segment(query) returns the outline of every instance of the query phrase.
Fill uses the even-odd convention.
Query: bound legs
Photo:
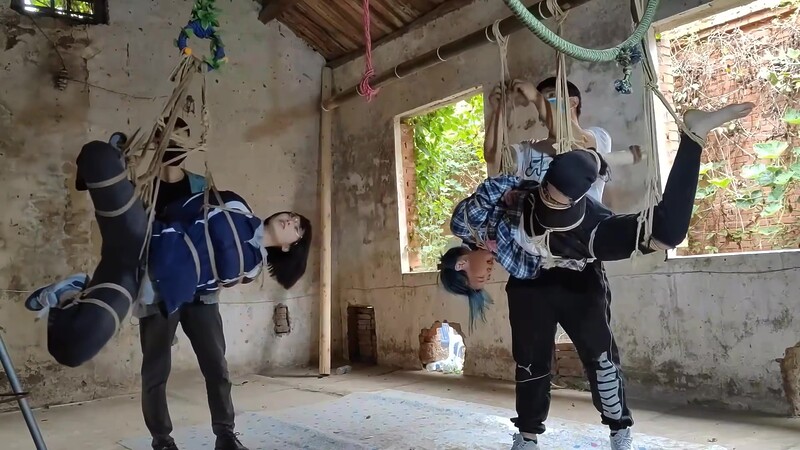
[[[96,141],[85,145],[77,159],[78,172],[77,179],[89,189],[102,239],[101,260],[89,284],[78,296],[52,308],[48,320],[48,348],[51,354],[59,363],[72,367],[79,366],[96,355],[118,330],[121,320],[125,318],[139,289],[140,254],[146,235],[147,219],[143,205],[135,194],[133,185],[127,178],[125,166],[118,149],[107,143]]]

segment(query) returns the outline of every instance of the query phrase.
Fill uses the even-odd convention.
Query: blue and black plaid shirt
[[[503,195],[510,190],[520,187],[522,180],[517,177],[505,175],[489,178],[479,185],[474,194],[463,200],[455,207],[450,224],[451,230],[455,236],[468,243],[478,244],[473,232],[477,233],[480,241],[495,240],[497,245],[496,259],[512,276],[521,279],[533,279],[538,275],[541,265],[541,257],[527,252],[516,242],[515,235],[521,223],[524,199],[520,198],[513,207],[508,207],[502,200]]]

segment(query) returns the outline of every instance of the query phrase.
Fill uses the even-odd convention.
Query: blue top
[[[251,280],[259,274],[263,263],[266,259],[266,250],[261,243],[264,233],[262,220],[254,215],[244,199],[231,191],[220,191],[220,196],[228,214],[215,206],[220,204],[212,192],[209,197],[208,230],[211,246],[206,236],[206,220],[204,216],[204,193],[200,192],[189,198],[172,203],[165,208],[161,220],[154,222],[149,249],[149,274],[158,298],[164,302],[168,314],[175,312],[182,304],[192,302],[196,295],[208,294],[221,288],[234,285],[241,281],[240,275]],[[236,233],[232,229],[228,217],[232,220]],[[218,279],[214,273],[212,263],[216,268]],[[242,250],[240,262],[239,246]]]

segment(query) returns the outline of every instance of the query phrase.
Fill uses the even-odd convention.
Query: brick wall
[[[741,61],[731,61],[732,55],[721,46],[705,45],[705,54],[688,54],[680,39],[662,38],[658,44],[659,80],[661,90],[674,105],[673,94],[681,91],[688,81],[673,74],[673,67],[680,63],[675,58],[705,57],[703,74],[689,81],[699,85],[696,107],[702,109],[714,108],[729,102],[753,102],[758,106],[753,114],[740,122],[740,130],[728,130],[710,135],[703,156],[703,162],[718,162],[727,166],[727,172],[740,176],[743,166],[759,162],[753,149],[754,144],[774,139],[788,141],[791,148],[800,146],[800,141],[780,119],[786,107],[798,107],[798,96],[776,96],[770,87],[757,79],[758,64],[752,64],[752,72],[739,77],[732,73],[742,67]],[[697,202],[699,212],[692,221],[687,245],[679,249],[679,254],[701,254],[713,252],[737,252],[797,248],[800,241],[800,229],[795,226],[800,210],[788,208],[772,217],[759,217],[759,211],[737,208],[734,202],[718,193],[712,200]],[[698,32],[696,37],[709,43],[708,37],[728,33],[725,37],[752,46],[751,56],[756,62],[767,48],[798,47],[800,38],[788,27],[778,27],[772,22],[777,18],[797,21],[797,16],[790,16],[785,10],[763,10]],[[668,161],[671,166],[679,139],[679,129],[671,120],[668,125],[667,147]],[[770,227],[781,223],[786,225],[784,234],[777,240],[762,233]],[[785,194],[787,199],[797,199],[800,192],[796,187]],[[797,201],[789,200],[790,206]]]

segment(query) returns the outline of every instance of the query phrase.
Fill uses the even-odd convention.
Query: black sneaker
[[[156,450],[180,450],[174,442],[169,442],[171,443],[153,444],[153,449]]]
[[[216,441],[215,446],[215,450],[250,450],[242,444],[237,437],[235,433],[231,432],[218,435]]]

